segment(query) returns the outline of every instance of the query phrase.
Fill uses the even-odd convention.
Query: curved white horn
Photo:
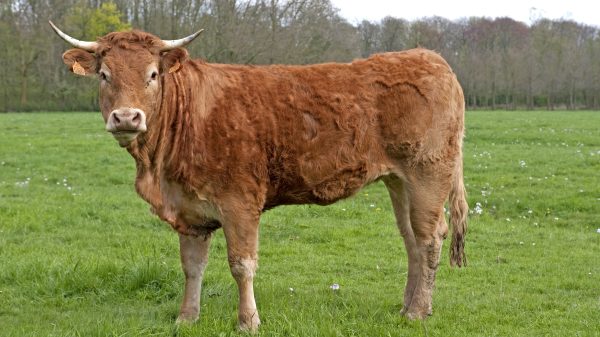
[[[81,41],[71,37],[63,32],[59,29],[50,21],[49,22],[49,23],[55,32],[64,40],[75,47],[78,48],[91,52],[95,52],[98,47],[98,42]]]
[[[182,47],[188,44],[194,40],[199,34],[203,32],[204,28],[184,38],[176,40],[162,40],[163,44],[163,45],[160,49],[160,51],[167,51],[180,47]]]

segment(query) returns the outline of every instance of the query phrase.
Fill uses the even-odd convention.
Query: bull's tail
[[[449,196],[450,220],[452,227],[452,238],[450,248],[450,262],[451,266],[466,266],[466,258],[464,250],[465,241],[465,237],[467,229],[467,225],[468,205],[466,199],[466,192],[463,180],[463,171],[462,154],[457,157],[457,162],[455,169],[451,190]]]

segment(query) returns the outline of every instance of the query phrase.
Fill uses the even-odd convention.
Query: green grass
[[[434,315],[423,322],[411,322],[399,315],[406,276],[406,255],[392,215],[390,203],[382,183],[370,186],[352,198],[328,207],[311,206],[281,207],[265,213],[261,222],[260,267],[255,283],[257,301],[263,323],[260,336],[600,336],[600,199],[600,112],[471,112],[467,114],[467,135],[465,149],[465,176],[471,209],[479,202],[483,213],[471,215],[467,244],[468,268],[449,269],[446,243],[434,295]],[[133,186],[134,162],[105,131],[99,114],[55,113],[47,114],[2,114],[0,123],[0,336],[237,336],[236,325],[237,290],[228,268],[222,231],[217,232],[204,282],[201,319],[192,326],[176,327],[174,323],[182,295],[183,279],[179,263],[177,235],[149,213],[147,205],[136,196]],[[341,289],[335,293],[328,286],[339,283]]]

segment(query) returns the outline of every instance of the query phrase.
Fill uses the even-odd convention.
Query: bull
[[[254,296],[253,281],[257,267],[259,218],[264,211],[280,205],[307,204],[327,205],[354,194],[367,184],[381,180],[388,189],[397,223],[408,254],[408,274],[401,313],[412,319],[422,319],[432,313],[432,293],[443,241],[449,233],[443,207],[448,200],[452,229],[450,263],[459,267],[465,264],[464,241],[468,208],[463,180],[462,145],[464,130],[464,97],[456,76],[442,57],[434,52],[422,49],[385,53],[347,63],[332,63],[302,66],[269,65],[259,66],[216,64],[190,59],[185,48],[201,31],[179,40],[165,40],[141,31],[113,32],[92,41],[81,41],[68,36],[50,22],[55,32],[74,47],[63,54],[63,61],[74,74],[99,78],[99,105],[107,130],[134,158],[137,170],[135,188],[156,214],[178,233],[185,288],[178,321],[194,322],[199,316],[201,284],[213,232],[222,227],[226,239],[229,267],[239,289],[238,325],[241,330],[257,331],[260,321]]]

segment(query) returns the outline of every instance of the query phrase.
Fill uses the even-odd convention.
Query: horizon
[[[387,16],[413,21],[425,18],[440,17],[453,21],[457,21],[473,17],[494,19],[506,17],[530,25],[541,19],[573,21],[578,23],[600,28],[600,17],[594,14],[600,12],[600,4],[577,0],[570,1],[568,6],[563,3],[555,3],[536,0],[507,0],[502,2],[482,4],[471,0],[459,0],[449,3],[438,0],[433,0],[426,3],[411,3],[410,7],[402,6],[402,2],[391,2],[384,0],[370,0],[370,6],[364,6],[364,2],[355,0],[331,0],[332,6],[338,10],[338,15],[353,24],[357,24],[364,20],[372,22],[379,22]]]

